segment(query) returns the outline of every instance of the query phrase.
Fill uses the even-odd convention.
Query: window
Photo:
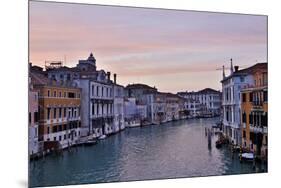
[[[242,116],[242,122],[245,123],[246,123],[246,113],[244,112]]]
[[[64,140],[66,140],[66,134],[64,134]]]
[[[52,128],[52,132],[55,133],[57,132],[57,126],[53,126]]]
[[[56,108],[54,108],[53,118],[56,118]]]
[[[92,104],[92,115],[96,114],[95,113],[95,106],[93,102]]]
[[[268,101],[268,92],[267,91],[263,91],[263,101],[266,102]]]
[[[249,114],[249,123],[252,124],[253,124],[253,115],[251,114]]]
[[[78,93],[78,98],[80,98],[80,93]]]
[[[250,102],[253,102],[253,93],[250,93]]]
[[[242,93],[242,102],[246,102],[246,93]]]
[[[59,93],[59,97],[62,97],[62,93],[60,91]]]
[[[66,130],[67,126],[66,128],[66,124],[63,124],[63,130]]]
[[[99,96],[99,86],[97,86],[97,96]]]
[[[47,127],[47,134],[51,133],[50,132],[50,127]]]
[[[47,118],[49,121],[50,117],[51,109],[49,108],[47,108]]]
[[[71,92],[68,93],[68,98],[75,98],[75,93]]]
[[[64,98],[66,98],[66,92],[64,92]]]
[[[267,111],[262,117],[263,120],[262,125],[266,127],[268,126],[268,118]]]
[[[59,141],[61,141],[61,136],[59,136]]]
[[[62,108],[59,108],[59,118],[63,117],[62,116]]]
[[[47,96],[50,97],[50,90],[47,91]]]
[[[56,137],[54,137],[54,141],[56,141]]]
[[[243,138],[246,138],[246,131],[243,131]]]
[[[62,131],[62,125],[58,125],[58,131]]]
[[[95,94],[94,89],[95,88],[93,84],[92,87],[92,96],[96,95]]]
[[[56,97],[56,91],[54,91],[53,96],[54,97]]]
[[[38,112],[34,112],[34,122],[38,122],[39,117],[39,113]]]
[[[104,94],[104,87],[102,87],[102,93],[101,95],[103,98]]]
[[[31,124],[31,112],[29,112],[29,124]]]
[[[64,108],[64,117],[66,117],[66,108]]]
[[[244,77],[240,77],[240,82],[244,82],[245,78]]]

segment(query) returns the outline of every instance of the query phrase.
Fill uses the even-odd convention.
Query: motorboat
[[[254,160],[254,154],[252,153],[243,153],[241,154],[240,154],[242,159],[250,161]]]
[[[84,143],[85,146],[91,146],[97,144],[97,140],[91,139],[93,140],[88,140],[85,142]]]
[[[101,140],[106,138],[108,136],[104,135],[102,135],[97,139],[100,139]]]

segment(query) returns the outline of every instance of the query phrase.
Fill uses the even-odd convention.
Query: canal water
[[[122,181],[144,180],[169,178],[190,177],[252,173],[259,172],[264,168],[266,172],[268,168],[260,165],[254,170],[252,162],[246,162],[240,163],[237,153],[233,155],[227,147],[217,149],[214,144],[218,137],[213,135],[211,139],[211,148],[208,144],[208,137],[205,136],[205,128],[210,128],[219,120],[215,118],[199,119],[181,120],[160,125],[156,125],[126,129],[122,132],[115,135],[111,136],[104,140],[100,140],[98,144],[90,147],[81,146],[70,150],[65,150],[61,156],[49,155],[44,158],[30,163],[30,187],[75,184],[96,183]]]

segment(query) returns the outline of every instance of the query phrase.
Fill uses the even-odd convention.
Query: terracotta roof
[[[176,94],[180,95],[195,94],[199,94],[214,93],[222,93],[220,91],[212,89],[213,88],[206,88],[201,90],[200,90],[196,92],[197,91],[187,92],[179,92]]]
[[[198,93],[205,93],[203,94],[208,93],[220,93],[220,91],[215,90],[211,88],[206,88],[197,92]]]
[[[30,71],[29,74],[29,75],[31,79],[31,84],[34,85],[47,85],[49,81],[49,79],[45,76],[42,74],[35,72]]]
[[[149,86],[144,84],[141,84],[137,83],[139,84],[130,84],[126,86],[126,89],[150,89],[157,90],[157,88]]]
[[[258,63],[250,67],[243,69],[233,72],[233,74],[226,77],[220,82],[222,82],[229,79],[230,78],[232,78],[234,76],[239,76],[243,75],[252,74],[257,71],[263,69],[263,70],[267,70],[268,66],[268,63]]]

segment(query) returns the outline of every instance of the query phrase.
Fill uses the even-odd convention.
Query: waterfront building
[[[258,156],[267,157],[267,153],[268,121],[268,87],[267,76],[268,78],[267,71],[267,63],[258,64],[251,69],[250,73],[254,78],[254,85],[247,85],[242,88],[241,93],[241,107],[242,141],[242,147],[247,150],[253,152]]]
[[[221,111],[221,92],[210,88],[205,88],[205,89],[195,92],[194,91],[190,92],[179,92],[177,93],[178,95],[187,99],[191,102],[192,103],[189,106],[194,106],[194,104],[192,104],[193,103],[199,102],[201,105],[197,104],[197,106],[200,106],[200,110],[199,116],[209,116],[211,117],[220,115]],[[197,109],[196,109],[197,111],[199,110]]]
[[[203,113],[204,105],[199,102],[201,101],[191,98],[189,98],[185,100],[184,104],[185,108],[187,111],[188,117],[192,118],[201,117]]]
[[[125,87],[125,96],[129,98],[133,97],[137,99],[138,100],[140,100],[141,99],[143,95],[153,93],[157,93],[157,89],[156,87],[152,87],[144,84],[130,84]]]
[[[136,98],[132,97],[125,99],[124,109],[125,121],[126,127],[130,127],[139,126],[146,120],[147,120],[147,106],[144,104],[139,104],[139,103]]]
[[[125,126],[127,127],[136,126],[140,126],[140,118],[138,114],[137,115],[137,111],[136,98],[125,98],[124,105],[124,112]]]
[[[262,62],[248,68],[239,70],[239,66],[233,66],[231,59],[230,71],[230,76],[225,76],[224,66],[223,69],[223,78],[221,82],[222,83],[223,103],[222,101],[223,115],[223,124],[222,128],[225,136],[234,144],[241,145],[242,140],[241,131],[241,91],[245,86],[254,84],[254,80],[253,76],[250,72],[257,67],[262,65]]]
[[[114,105],[113,96],[113,84],[106,82],[110,80],[110,78],[108,77],[107,79],[98,81],[90,81],[90,89],[91,87],[90,96],[90,126],[90,130],[94,135],[94,136],[98,137],[105,134],[105,135],[113,133],[114,128],[113,127],[113,121],[114,117],[113,110]]]
[[[64,85],[63,83],[48,79],[45,75],[35,72],[30,71],[31,82],[33,86],[39,93],[38,98],[39,110],[38,108],[39,116],[39,123],[38,140],[44,143],[43,148],[44,151],[52,149],[62,149],[77,143],[80,137],[81,122],[80,115],[80,108],[81,90],[75,86]]]
[[[163,93],[156,92],[152,92],[146,94],[141,97],[141,101],[148,106],[147,107],[147,118],[150,123],[154,124],[158,124],[166,122],[166,95]]]
[[[28,126],[28,152],[30,156],[36,155],[40,150],[42,146],[42,143],[38,141],[38,139],[39,133],[38,135],[39,130],[38,125],[39,127],[39,122],[38,103],[38,93],[37,91],[33,89],[33,85],[31,83],[31,79],[29,76],[29,82],[28,101]]]
[[[123,130],[125,128],[124,113],[124,87],[120,85],[116,84],[116,74],[114,74],[114,83],[113,87],[114,95],[114,101],[113,99],[114,104],[113,108],[114,112],[114,121],[113,130],[115,133],[119,131],[119,130]]]
[[[83,129],[83,135],[93,135],[94,137],[98,137],[104,134],[110,134],[125,128],[124,127],[124,119],[122,110],[123,106],[122,91],[118,92],[118,90],[123,90],[120,85],[118,85],[112,81],[110,77],[111,73],[103,70],[97,70],[96,64],[96,60],[92,52],[86,60],[79,60],[79,62],[76,66],[71,68],[60,66],[51,66],[45,67],[48,73],[48,77],[52,79],[73,83],[77,84],[78,87],[82,89],[81,109],[82,111],[82,123],[83,127],[87,127],[87,129]],[[118,129],[117,124],[121,126]],[[114,90],[117,91],[115,96]],[[117,109],[113,109],[116,107]],[[116,74],[115,77],[116,80]]]
[[[166,106],[165,111],[166,121],[178,120],[183,118],[185,117],[185,113],[184,98],[182,98],[175,94],[169,93],[162,93],[167,96],[165,98]]]

